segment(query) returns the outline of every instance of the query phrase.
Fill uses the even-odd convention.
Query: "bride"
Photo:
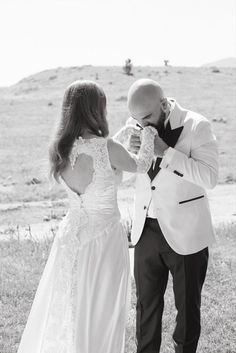
[[[65,90],[61,116],[54,139],[50,147],[49,153],[51,170],[49,175],[66,188],[69,200],[69,208],[66,215],[61,222],[55,238],[31,308],[27,323],[20,342],[18,353],[124,353],[125,329],[130,291],[130,274],[127,236],[121,222],[117,201],[117,187],[120,171],[145,173],[150,168],[154,151],[154,138],[157,130],[150,126],[144,128],[141,133],[142,144],[137,155],[129,153],[117,140],[126,134],[134,133],[136,128],[132,126],[125,127],[113,138],[108,138],[108,126],[106,118],[106,97],[101,87],[90,81],[75,81]]]

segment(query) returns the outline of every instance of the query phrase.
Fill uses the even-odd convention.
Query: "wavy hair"
[[[64,94],[61,117],[57,127],[55,135],[49,148],[49,157],[50,167],[49,178],[54,179],[59,183],[59,174],[65,167],[67,163],[70,151],[75,140],[84,134],[85,131],[98,136],[105,137],[109,134],[107,119],[106,121],[106,97],[102,88],[96,83],[92,81],[82,80],[78,80],[68,86]]]

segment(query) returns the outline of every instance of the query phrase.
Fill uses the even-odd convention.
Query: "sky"
[[[130,57],[135,65],[147,65],[154,66],[163,65],[163,60],[168,59],[173,66],[199,66],[206,63],[228,57],[236,57],[236,0],[231,0],[0,0],[0,86],[11,85],[24,77],[46,69],[62,66],[99,65],[123,65],[126,58]]]

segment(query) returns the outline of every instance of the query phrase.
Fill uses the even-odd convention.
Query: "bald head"
[[[139,79],[133,83],[129,90],[128,95],[128,108],[130,112],[133,117],[138,119],[153,112],[153,111],[157,109],[159,110],[161,105],[161,101],[164,97],[163,91],[160,85],[156,81],[149,79]]]

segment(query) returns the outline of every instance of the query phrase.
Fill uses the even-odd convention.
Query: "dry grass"
[[[19,342],[22,331],[26,322],[33,298],[41,275],[51,247],[51,240],[46,239],[38,244],[32,239],[21,241],[13,234],[12,240],[6,242],[0,241],[0,267],[1,271],[0,276],[1,280],[0,293],[0,310],[1,314],[0,327],[0,353],[15,353]],[[208,274],[203,290],[202,307],[202,334],[199,346],[199,352],[210,353],[236,353],[236,344],[235,340],[236,332],[235,314],[236,302],[236,292],[235,273],[233,273],[236,264],[235,249],[236,241],[235,237],[236,229],[236,224],[221,225],[217,230],[217,244],[212,248],[211,253]],[[165,301],[166,302],[163,323],[163,336],[162,353],[172,353],[171,336],[173,330],[175,317],[175,310],[173,300],[173,295],[170,281],[166,292]],[[127,330],[126,345],[126,353],[135,353],[135,347],[134,337],[135,333],[135,286],[133,281],[132,288],[132,299]]]
[[[48,143],[53,130],[53,126],[60,113],[62,98],[65,87],[74,80],[82,78],[95,80],[98,72],[98,82],[104,87],[108,100],[108,117],[111,135],[121,127],[128,116],[126,105],[126,97],[129,86],[137,79],[143,77],[149,77],[159,81],[165,89],[167,95],[176,98],[182,106],[203,114],[212,121],[214,131],[218,138],[220,149],[220,183],[236,181],[235,152],[233,148],[236,130],[236,111],[235,88],[236,69],[221,69],[219,74],[213,73],[211,68],[178,68],[170,67],[167,72],[165,68],[151,67],[137,67],[134,72],[134,76],[124,75],[121,67],[101,67],[85,66],[83,67],[59,68],[42,72],[22,80],[18,84],[5,89],[0,89],[0,129],[1,133],[0,148],[1,173],[0,178],[0,198],[1,202],[30,201],[63,198],[64,192],[60,187],[50,188],[46,175]],[[30,182],[36,177],[39,181],[38,185]]]
[[[46,176],[48,143],[53,130],[54,123],[60,113],[62,97],[65,87],[76,79],[95,79],[98,72],[98,82],[104,87],[108,100],[108,117],[111,135],[121,127],[128,115],[125,98],[129,87],[134,80],[143,77],[150,77],[160,82],[168,95],[177,99],[182,106],[201,113],[212,121],[213,129],[219,142],[220,156],[220,183],[236,182],[236,160],[234,147],[236,128],[235,69],[221,69],[219,73],[214,73],[211,68],[168,68],[146,67],[136,67],[133,77],[124,75],[121,67],[99,67],[85,66],[83,67],[59,68],[42,72],[21,81],[12,87],[0,89],[0,162],[1,166],[0,181],[0,202],[12,204],[19,202],[11,212],[7,210],[1,214],[2,224],[28,224],[42,222],[45,217],[55,217],[60,219],[66,208],[64,202],[56,206],[52,204],[46,211],[41,202],[45,200],[61,200],[66,194],[59,185],[51,189]],[[32,239],[21,241],[16,238],[14,228],[8,230],[13,234],[13,238],[6,242],[0,240],[0,353],[15,353],[26,321],[33,298],[51,246],[51,240],[46,239],[38,244]],[[236,314],[235,281],[233,271],[236,263],[235,252],[235,238],[236,224],[217,228],[218,244],[212,248],[208,274],[203,293],[202,314],[203,331],[198,352],[211,353],[236,353],[235,337],[236,333],[235,320]],[[166,294],[166,304],[163,325],[163,353],[172,353],[171,336],[174,325],[174,305],[170,280]],[[133,282],[132,302],[127,330],[126,353],[135,353],[134,337],[135,333],[135,287]],[[37,206],[27,208],[21,207],[28,201],[39,201]]]

